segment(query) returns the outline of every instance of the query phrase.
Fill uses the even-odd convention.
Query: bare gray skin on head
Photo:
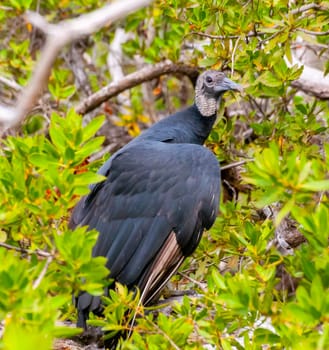
[[[197,80],[195,91],[195,103],[198,109],[203,116],[207,117],[212,116],[217,113],[218,106],[222,95],[225,91],[232,90],[241,90],[241,87],[226,77],[224,73],[217,71],[212,70],[208,70],[200,75]]]

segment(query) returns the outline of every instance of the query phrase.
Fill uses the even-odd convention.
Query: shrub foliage
[[[326,61],[329,23],[329,3],[325,1],[235,1],[159,0],[150,7],[131,15],[118,25],[133,35],[123,46],[124,57],[131,63],[137,55],[146,63],[153,64],[167,59],[200,67],[226,70],[246,88],[243,97],[229,95],[225,97],[227,109],[223,110],[207,144],[225,165],[243,159],[248,161],[239,168],[239,187],[232,186],[234,194],[229,200],[223,196],[219,215],[213,228],[205,234],[195,254],[187,260],[172,281],[172,286],[182,290],[194,290],[197,294],[183,297],[167,314],[158,306],[149,311],[138,304],[138,296],[130,294],[121,284],[105,299],[105,319],[93,318],[89,323],[101,326],[111,333],[130,329],[134,319],[132,336],[119,344],[125,349],[202,349],[207,344],[219,349],[329,349],[329,245],[329,152],[328,139],[329,110],[327,102],[293,88],[292,82],[300,77],[304,67],[294,64],[294,58],[301,46],[317,48],[318,68],[327,73],[329,66]],[[79,228],[72,232],[68,227],[69,212],[81,196],[88,193],[88,185],[103,180],[95,171],[105,159],[89,162],[89,156],[100,150],[104,137],[95,136],[106,118],[99,116],[88,121],[74,112],[72,105],[83,99],[84,95],[64,54],[56,60],[40,110],[35,110],[16,134],[1,139],[0,171],[0,318],[3,331],[0,348],[14,350],[50,349],[55,338],[73,336],[81,330],[58,325],[58,320],[76,319],[72,298],[81,289],[100,296],[107,283],[103,257],[91,258],[91,251],[98,233]],[[4,39],[0,44],[0,75],[21,85],[27,84],[39,54],[43,35],[23,20],[24,11],[38,9],[48,20],[56,22],[92,10],[106,3],[100,0],[50,1],[4,0],[0,8],[0,33]],[[92,60],[84,69],[94,92],[111,80],[105,64],[109,46],[115,36],[112,25],[93,35],[84,48],[84,55]],[[165,109],[177,109],[192,97],[182,98],[182,81],[166,77],[153,89],[154,115]],[[129,110],[116,123],[134,135],[149,122],[141,86],[131,89]],[[303,244],[290,247],[277,232],[288,221],[305,239]],[[3,102],[13,101],[13,91],[5,84],[0,96]],[[105,108],[97,111],[98,115],[114,113]],[[132,68],[128,66],[123,68],[128,74]]]

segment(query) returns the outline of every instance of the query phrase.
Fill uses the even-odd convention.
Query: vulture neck
[[[196,94],[195,99],[195,103],[198,109],[202,116],[206,117],[210,117],[217,113],[218,107],[220,102],[220,98],[210,97],[205,96],[205,94],[197,93]]]
[[[200,112],[195,103],[193,105],[166,118],[155,124],[143,133],[137,138],[134,140],[144,140],[157,141],[171,143],[178,143],[203,144],[209,135],[216,119],[217,115],[217,109],[213,115],[205,117]]]
[[[189,134],[191,137],[191,143],[202,144],[206,141],[212,129],[217,117],[217,107],[213,112],[213,114],[205,116],[206,115],[202,114],[198,106],[195,104],[190,107],[195,113],[191,113],[191,118],[186,124],[186,128],[189,128]]]

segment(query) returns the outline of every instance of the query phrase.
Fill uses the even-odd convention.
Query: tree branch
[[[327,11],[328,9],[325,7],[318,4],[313,3],[307,4],[293,10],[289,13],[293,15],[305,12],[312,9],[317,10]]]
[[[33,284],[32,289],[36,289],[40,284],[46,273],[51,262],[52,262],[53,258],[52,256],[49,256],[47,259],[43,268],[37,279],[35,280]]]
[[[47,36],[46,43],[41,53],[40,59],[37,63],[31,79],[19,98],[15,108],[9,108],[4,106],[0,106],[0,133],[22,121],[37,101],[46,86],[51,69],[56,57],[61,49],[69,43],[81,37],[88,35],[117,20],[122,18],[135,11],[150,4],[152,0],[123,0],[117,1],[94,11],[76,18],[62,21],[57,24],[50,24],[41,16],[38,13],[28,12],[26,18],[35,26],[41,29]]]
[[[20,91],[22,90],[22,86],[19,85],[16,81],[8,79],[4,77],[1,77],[0,75],[0,83],[1,83],[16,91]]]
[[[234,39],[238,39],[241,38],[242,35],[226,35],[228,36],[222,35],[215,35],[199,32],[190,32],[186,34],[185,37],[191,35],[198,35],[198,36],[216,40]],[[260,32],[251,32],[247,34],[245,34],[245,37],[255,37],[260,35],[264,35],[266,33]]]
[[[240,166],[246,164],[247,162],[251,162],[255,160],[252,159],[248,159],[246,160],[238,161],[233,163],[222,166],[221,167],[221,171],[227,170],[232,168]]]
[[[53,255],[49,253],[38,249],[34,251],[10,245],[6,243],[0,242],[0,247],[6,248],[8,250],[14,250],[18,252],[23,253],[30,255],[36,254],[37,255],[42,257],[51,258],[49,257],[53,258]]]
[[[322,32],[318,32],[309,30],[302,28],[297,28],[296,31],[300,31],[306,34],[312,35],[315,36],[325,36],[329,35],[329,31]]]
[[[299,79],[291,82],[291,86],[306,93],[307,94],[311,95],[323,100],[329,100],[329,85],[320,82],[316,82],[309,80],[303,79]]]
[[[76,107],[76,113],[85,114],[90,111],[101,105],[102,103],[115,96],[127,89],[129,89],[142,83],[159,77],[160,76],[166,74],[180,74],[187,75],[194,83],[199,73],[196,67],[180,64],[175,64],[169,61],[165,61],[151,66],[148,66],[126,76],[120,81],[111,83],[87,98]]]
[[[286,62],[289,68],[293,65],[303,66],[304,68],[299,79],[291,82],[291,86],[304,92],[308,94],[316,97],[320,99],[327,100],[329,99],[329,77],[324,75],[324,73],[320,70],[309,66],[300,61],[298,58],[293,55],[291,64],[286,58]]]

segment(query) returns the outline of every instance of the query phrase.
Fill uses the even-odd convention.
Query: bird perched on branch
[[[202,146],[209,134],[216,119],[217,110],[222,94],[229,90],[241,90],[240,86],[229,79],[221,72],[210,70],[201,74],[197,80],[195,90],[195,101],[193,105],[162,120],[151,127],[114,154],[101,168],[99,172],[107,179],[91,187],[91,192],[78,203],[73,212],[70,224],[72,228],[86,225],[99,231],[98,239],[93,249],[92,256],[106,256],[111,279],[127,286],[131,289],[138,287],[141,293],[141,302],[145,305],[155,300],[169,279],[177,270],[185,258],[193,253],[197,246],[204,230],[212,226],[217,215],[220,190],[220,169],[216,157],[206,148]],[[78,326],[86,328],[86,321],[90,312],[99,313],[102,308],[100,299],[83,291],[77,299],[78,319]]]

